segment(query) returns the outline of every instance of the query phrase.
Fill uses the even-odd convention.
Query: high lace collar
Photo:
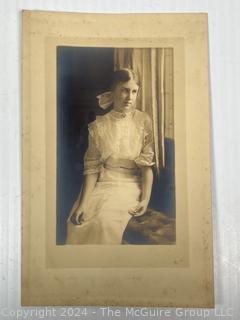
[[[134,109],[129,112],[120,112],[113,109],[110,111],[110,115],[117,119],[127,119],[132,118],[135,112],[135,109]]]

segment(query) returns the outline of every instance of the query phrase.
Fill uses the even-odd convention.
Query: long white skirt
[[[125,177],[121,174],[117,172],[104,171],[104,180],[103,178],[98,181],[90,197],[89,198],[88,205],[84,214],[84,222],[80,225],[75,225],[69,220],[67,223],[67,235],[66,244],[121,244],[124,231],[128,223],[132,216],[128,212],[128,210],[135,206],[139,200],[141,192],[141,185],[137,176],[133,176]],[[76,201],[71,211],[72,213],[76,208],[79,201]]]

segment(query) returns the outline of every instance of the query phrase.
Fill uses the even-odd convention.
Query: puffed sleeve
[[[88,128],[89,133],[88,140],[88,148],[85,154],[84,159],[84,170],[83,175],[98,173],[100,172],[102,167],[101,156],[100,152],[97,145],[96,126],[92,123],[91,123]]]
[[[139,156],[135,159],[135,163],[139,166],[152,166],[155,164],[153,160],[154,160],[153,142],[152,123],[151,118],[146,114],[145,113],[144,126],[144,133],[143,144],[141,152]]]

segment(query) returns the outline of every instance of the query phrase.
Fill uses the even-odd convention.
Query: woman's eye
[[[125,88],[122,88],[121,91],[122,93],[127,94],[131,92],[127,89]],[[137,95],[137,90],[132,90],[131,93],[135,95],[136,93]]]

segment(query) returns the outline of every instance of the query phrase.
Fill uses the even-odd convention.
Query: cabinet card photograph
[[[22,305],[31,306],[85,306],[214,307],[212,242],[209,98],[207,14],[98,14],[33,11],[23,11],[22,108]]]

